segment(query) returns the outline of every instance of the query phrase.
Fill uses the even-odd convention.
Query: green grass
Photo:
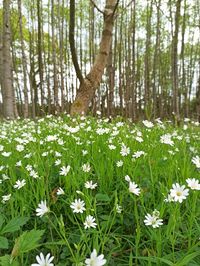
[[[142,123],[136,125],[126,122],[121,123],[119,119],[110,123],[106,119],[100,120],[93,118],[59,118],[49,117],[35,122],[30,120],[9,122],[5,122],[0,124],[0,227],[0,253],[2,266],[13,265],[28,266],[36,262],[35,257],[42,251],[45,255],[50,252],[54,257],[54,266],[85,265],[85,259],[89,257],[94,247],[99,254],[103,253],[109,266],[146,265],[174,265],[179,266],[186,265],[191,266],[200,265],[200,191],[189,189],[189,195],[181,202],[164,202],[174,183],[187,186],[186,178],[200,179],[200,171],[192,162],[192,158],[200,154],[200,128],[198,124],[188,123],[188,128],[174,128],[170,122],[161,123],[155,122],[153,128],[148,128]],[[144,221],[147,213],[151,214],[156,208],[159,212],[164,224],[157,228],[145,225]],[[15,230],[3,233],[3,227],[16,217],[26,217]],[[84,201],[86,210],[82,213],[73,213],[70,206],[73,201],[79,198]],[[36,209],[41,200],[46,200],[50,211],[41,217],[36,216]],[[141,190],[138,196],[129,192],[129,184],[125,179],[126,174],[130,177],[131,181],[135,182]],[[96,219],[97,228],[84,229],[84,223],[87,215],[91,215]],[[174,144],[172,145],[161,143],[160,138],[165,134],[170,134]],[[94,190],[85,188],[84,183],[91,180],[98,185]],[[16,180],[26,180],[26,185],[19,189],[14,188]],[[70,171],[66,176],[60,175],[61,167],[70,165]],[[123,144],[131,150],[127,156],[122,156],[120,152]],[[139,150],[146,153],[138,158],[133,159],[132,155]],[[88,163],[92,169],[88,172],[84,172],[82,166]],[[57,195],[56,191],[60,186],[64,191],[65,195]],[[8,201],[2,202],[2,196],[12,194]],[[31,239],[30,235],[36,235],[35,243],[31,246]],[[17,145],[24,145],[24,150],[20,151],[16,150]],[[30,241],[28,249],[18,243],[24,242],[28,246],[27,239]],[[34,178],[29,170],[30,166],[38,177]],[[119,204],[122,208],[122,212],[118,213],[116,208]],[[99,128],[105,129],[102,135],[97,133]],[[122,167],[117,167],[117,161],[123,161]],[[12,152],[7,158],[2,152]],[[114,151],[109,148],[110,144],[115,145]],[[141,137],[143,142],[137,141],[137,136]],[[49,136],[54,136],[54,140],[50,141]],[[59,158],[60,164],[54,165]],[[15,165],[21,160],[21,166]]]

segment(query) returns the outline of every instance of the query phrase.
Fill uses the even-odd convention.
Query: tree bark
[[[115,12],[118,4],[118,0],[107,0],[104,12],[104,23],[101,41],[100,44],[100,48],[95,60],[94,64],[90,71],[83,80],[80,76],[80,86],[76,96],[76,98],[71,108],[71,115],[78,114],[87,113],[89,106],[91,101],[94,96],[95,92],[99,85],[101,81],[102,76],[107,63],[108,58],[111,45],[113,28],[115,17]]]
[[[3,110],[5,119],[6,118],[14,119],[15,118],[15,114],[14,101],[15,103],[14,94],[13,84],[12,71],[12,61],[10,49],[11,47],[11,43],[10,22],[10,0],[4,0],[3,3],[3,46],[2,50],[3,66],[2,72],[3,76],[2,85],[3,108]]]
[[[181,1],[183,0],[178,0],[176,4],[175,23],[175,29],[172,41],[172,78],[173,96],[173,109],[175,117],[175,119],[180,120],[180,115],[179,98],[178,85],[179,87],[178,76],[178,35],[179,31],[180,19]]]
[[[41,109],[43,112],[44,102],[44,96],[43,85],[44,81],[43,72],[43,67],[42,44],[42,13],[41,4],[41,0],[37,0],[37,10],[38,28],[38,42],[37,46],[38,60],[39,80],[39,85],[41,101]]]
[[[22,19],[22,13],[21,0],[18,0],[18,5],[19,19],[20,37],[21,48],[22,56],[22,67],[23,71],[24,85],[24,107],[23,112],[24,114],[24,118],[27,118],[29,113],[28,106],[28,96],[27,79],[27,61],[25,51],[24,39]]]
[[[59,105],[58,88],[58,75],[57,66],[56,49],[56,43],[55,28],[55,21],[54,16],[55,18],[55,13],[54,0],[51,0],[51,21],[52,45],[52,54],[53,72],[53,80],[54,88],[53,86],[54,96],[54,104],[56,113],[59,113],[60,109]]]

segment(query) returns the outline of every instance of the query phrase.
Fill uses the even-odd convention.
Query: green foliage
[[[8,239],[6,237],[0,236],[0,248],[3,249],[8,249]]]
[[[20,265],[16,260],[12,260],[14,259],[9,255],[4,255],[6,256],[0,257],[0,265],[3,266],[18,266]]]
[[[0,232],[1,235],[6,233],[10,233],[14,232],[18,230],[25,224],[26,224],[29,219],[28,217],[16,217],[14,218],[7,223],[4,227],[1,227]]]
[[[3,266],[12,265],[28,266],[35,261],[35,257],[41,253],[45,256],[49,253],[54,257],[54,264],[68,266],[81,264],[89,257],[93,249],[97,249],[98,254],[104,253],[108,266],[120,265],[124,266],[128,265],[197,266],[200,256],[199,251],[200,215],[199,192],[189,188],[189,195],[181,202],[165,202],[173,184],[178,183],[186,187],[188,178],[200,179],[200,171],[192,161],[194,157],[200,155],[200,137],[199,124],[194,122],[181,123],[180,127],[174,127],[170,121],[164,123],[158,120],[151,123],[144,121],[138,125],[123,121],[119,118],[111,122],[106,119],[60,117],[55,118],[51,116],[34,122],[30,120],[0,123],[0,130],[3,136],[0,140],[0,154],[2,179],[0,189],[0,198],[11,193],[10,199],[2,203],[0,219],[0,261]],[[158,229],[144,224],[145,216],[152,213],[156,208],[159,212],[159,217],[163,220],[163,224]],[[77,199],[83,200],[85,210],[81,213],[74,213],[71,205]],[[134,194],[130,189],[127,175],[140,189],[139,195]],[[42,201],[46,201],[47,210],[39,217],[35,213]],[[86,218],[90,215],[95,219],[96,227],[85,228]],[[166,135],[170,136],[173,143],[163,143],[160,138]],[[20,188],[16,188],[16,182],[23,179],[27,182]],[[70,165],[70,171],[66,174],[62,175],[62,167]],[[98,184],[92,188],[87,188],[86,181]],[[123,146],[130,149],[128,153],[124,155]],[[57,193],[61,187],[64,193]],[[20,150],[18,145],[22,145],[24,149]],[[9,157],[5,152],[12,152]],[[90,167],[85,170],[84,165]]]
[[[4,226],[5,221],[4,217],[0,214],[0,248],[3,249],[8,249],[9,246],[8,239],[7,237],[1,235],[12,233],[19,230],[24,224],[26,224],[29,219],[28,217],[16,217],[12,219],[5,225]]]
[[[19,22],[19,15],[18,10],[13,8],[12,10],[11,8],[11,13],[10,15],[11,19],[10,24],[11,22],[11,32],[12,40],[13,42],[21,40],[20,39]],[[22,27],[24,39],[24,41],[29,41],[29,30],[27,28],[27,21],[25,17],[26,16],[22,16]],[[1,7],[0,12],[0,31],[2,31],[3,27],[3,10]]]
[[[19,256],[32,250],[37,248],[38,247],[38,243],[42,236],[43,236],[44,232],[44,230],[36,230],[34,229],[30,231],[25,231],[20,237],[16,239],[15,244],[13,248],[12,255],[14,257]]]

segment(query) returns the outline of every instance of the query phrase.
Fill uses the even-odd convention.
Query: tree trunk
[[[176,4],[175,23],[175,31],[173,36],[172,45],[172,78],[173,96],[173,109],[175,117],[175,119],[179,121],[180,119],[180,115],[179,98],[178,85],[179,87],[178,78],[178,38],[180,19],[181,1],[182,0],[178,0]]]
[[[43,64],[42,47],[42,17],[41,4],[41,0],[37,0],[37,10],[38,28],[38,42],[37,46],[38,60],[39,80],[39,85],[41,101],[41,109],[43,112],[44,102],[44,96],[43,85],[44,81],[43,72]]]
[[[76,99],[72,105],[71,110],[71,115],[85,113],[88,111],[89,105],[101,81],[102,76],[107,63],[108,58],[111,45],[113,27],[115,16],[114,16],[118,2],[117,0],[107,0],[104,12],[104,23],[102,35],[99,52],[95,59],[94,65],[90,71],[84,79],[80,79],[80,87],[77,93]]]
[[[28,96],[27,79],[27,62],[25,52],[24,37],[23,32],[22,17],[22,13],[21,0],[18,0],[18,4],[19,20],[20,35],[20,39],[22,55],[22,67],[23,71],[24,85],[24,107],[23,112],[24,114],[24,118],[27,118],[28,116]]]
[[[0,86],[1,90],[0,91],[2,90],[2,85],[3,77],[2,79],[3,75],[2,73],[3,69],[3,62],[2,58],[3,60],[2,55],[2,51],[3,47],[2,40],[2,33],[0,28]]]
[[[152,73],[153,79],[153,118],[155,119],[157,116],[157,89],[159,82],[157,82],[159,74],[158,72],[159,68],[160,46],[160,12],[161,0],[159,0],[156,7],[157,9],[157,16],[156,33],[156,40],[154,56],[153,63],[153,69]]]
[[[55,20],[54,18],[56,14],[55,13],[54,0],[51,0],[51,27],[52,33],[52,54],[53,72],[53,80],[54,88],[53,86],[54,96],[54,105],[56,113],[59,113],[60,109],[59,107],[58,90],[58,76],[57,78],[58,73],[57,69],[56,46],[55,29]]]
[[[146,114],[146,116],[148,119],[151,114],[151,105],[152,105],[150,100],[151,98],[151,79],[150,75],[151,63],[151,44],[152,26],[151,28],[152,19],[153,5],[152,0],[149,7],[149,1],[147,0],[147,11],[146,38],[145,50],[144,67],[144,90],[144,107]]]
[[[10,23],[10,0],[4,0],[3,3],[3,46],[2,50],[3,64],[2,75],[3,73],[2,87],[3,107],[4,117],[8,118],[13,119],[15,118],[14,97],[13,83],[12,74],[12,61],[10,49],[11,45]]]
[[[136,111],[137,107],[136,98],[136,68],[135,55],[136,51],[135,47],[136,43],[135,44],[136,34],[136,4],[135,0],[134,0],[132,5],[132,13],[131,11],[132,16],[131,21],[132,19],[132,72],[131,89],[131,101],[132,99],[131,106],[131,115],[132,121],[135,121],[136,119]]]
[[[114,76],[115,70],[113,64],[113,54],[111,48],[109,54],[107,68],[108,82],[107,97],[107,115],[108,117],[113,115],[113,106],[114,90]]]
[[[196,108],[197,118],[199,122],[200,120],[200,77],[199,75],[198,81],[196,95]],[[200,75],[200,70],[199,73]],[[200,68],[200,65],[199,66]]]

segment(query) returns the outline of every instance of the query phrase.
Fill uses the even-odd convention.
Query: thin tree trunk
[[[99,85],[101,81],[102,76],[107,63],[108,58],[111,45],[112,37],[113,26],[115,18],[115,13],[118,2],[117,0],[107,0],[104,12],[104,23],[102,35],[99,52],[95,59],[94,65],[90,71],[84,79],[79,75],[80,87],[78,91],[76,98],[71,108],[71,114],[80,114],[88,112],[89,105],[91,101],[94,96],[95,92]],[[78,75],[81,74],[77,72]]]
[[[153,75],[152,73],[153,79],[153,115],[154,119],[156,118],[157,114],[157,89],[156,89],[159,85],[158,81],[157,83],[158,77],[158,66],[160,51],[160,10],[161,0],[159,0],[157,4],[157,17],[156,34],[156,40],[154,56],[153,65]]]
[[[29,113],[28,108],[28,96],[27,79],[27,62],[25,52],[24,38],[22,24],[22,17],[21,4],[21,0],[18,0],[18,7],[19,19],[20,37],[21,46],[22,56],[22,66],[23,72],[24,90],[24,107],[23,109],[24,117],[27,118]]]
[[[15,117],[15,102],[13,85],[12,70],[12,61],[10,49],[11,47],[11,43],[10,22],[10,0],[4,0],[3,3],[3,46],[2,50],[3,66],[2,72],[3,76],[2,87],[3,105],[4,117],[7,118],[14,119]]]
[[[64,8],[64,0],[62,0],[62,5],[60,8],[60,1],[59,4],[59,30],[60,48],[60,60],[59,58],[60,63],[60,67],[61,91],[61,111],[63,112],[65,109],[65,95],[64,88],[65,84],[64,83],[64,71],[63,64],[64,66],[63,54],[64,44],[63,40],[64,24],[64,14],[63,16],[62,11]]]
[[[135,121],[136,119],[136,112],[137,108],[136,103],[136,85],[135,64],[135,42],[136,24],[136,4],[135,0],[133,1],[132,14],[132,72],[131,89],[131,101],[132,99],[131,106],[131,115],[132,121]]]
[[[112,49],[110,49],[110,53],[109,53],[107,69],[108,81],[107,98],[107,117],[112,116],[113,112],[113,104],[114,88],[114,70],[115,72],[113,65],[113,56]]]
[[[56,48],[55,31],[55,23],[54,16],[55,16],[54,0],[51,0],[51,17],[52,41],[52,55],[53,69],[53,73],[54,95],[54,106],[57,114],[59,112],[59,108],[58,91],[58,80],[57,75],[58,75],[57,71]]]
[[[180,119],[180,114],[179,97],[178,85],[179,87],[178,78],[178,38],[180,19],[181,0],[177,0],[176,4],[175,23],[175,29],[172,41],[172,79],[173,97],[173,109],[175,117],[175,118],[178,122]]]
[[[3,50],[2,37],[2,33],[0,28],[0,90],[2,94],[2,89],[3,75],[3,53],[2,48]]]
[[[149,112],[151,109],[151,103],[150,98],[151,100],[151,95],[150,70],[150,56],[151,50],[150,52],[151,46],[151,37],[152,31],[151,27],[152,13],[153,8],[152,5],[153,4],[151,0],[150,7],[149,5],[148,0],[147,1],[147,15],[146,34],[146,40],[145,57],[145,61],[144,82],[145,93],[144,96],[144,102],[145,106],[144,106],[147,118],[149,118],[150,114]]]
[[[37,48],[38,55],[38,59],[39,77],[39,85],[41,101],[41,109],[43,112],[44,103],[44,99],[43,84],[44,80],[43,75],[43,65],[42,48],[42,19],[41,4],[41,0],[37,0],[37,11],[38,29],[38,50]]]

